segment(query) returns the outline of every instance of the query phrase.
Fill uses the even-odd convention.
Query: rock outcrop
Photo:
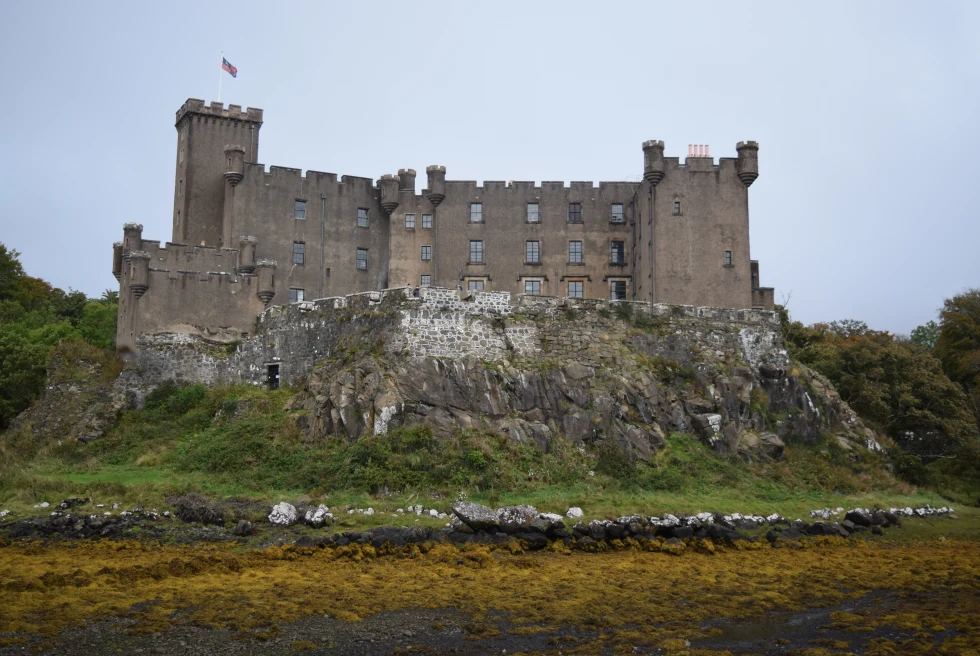
[[[636,460],[647,461],[671,431],[692,434],[724,453],[749,459],[781,459],[786,437],[812,439],[830,433],[847,449],[878,448],[874,433],[865,427],[822,376],[790,361],[777,325],[769,321],[742,321],[729,312],[724,318],[660,317],[597,310],[559,314],[522,307],[523,315],[510,315],[504,322],[481,314],[468,317],[467,335],[495,335],[507,344],[510,333],[522,335],[522,345],[503,350],[504,355],[487,361],[456,345],[457,357],[420,356],[404,344],[413,340],[411,320],[387,335],[371,334],[371,340],[383,339],[385,349],[354,348],[317,364],[306,379],[304,389],[288,403],[299,426],[312,441],[340,433],[350,440],[402,426],[429,425],[438,437],[469,428],[503,433],[548,452],[557,434],[576,444],[614,443]],[[461,339],[455,315],[440,328],[446,341]],[[434,312],[426,314],[427,340],[433,340],[431,324],[441,316]]]
[[[828,435],[846,450],[880,449],[874,433],[864,426],[825,378],[789,359],[776,315],[772,312],[524,296],[513,306],[507,293],[480,293],[468,297],[453,290],[425,289],[420,299],[403,298],[400,292],[366,294],[270,308],[258,320],[258,335],[230,348],[187,335],[145,336],[135,359],[111,386],[104,381],[80,386],[54,381],[44,398],[20,420],[22,428],[87,441],[101,435],[125,406],[138,404],[144,393],[165,381],[266,384],[266,363],[275,362],[282,379],[301,388],[286,406],[290,419],[311,442],[339,434],[351,440],[401,427],[429,425],[438,438],[469,429],[491,431],[549,452],[557,435],[576,445],[615,445],[635,460],[648,461],[671,432],[689,433],[726,454],[750,460],[780,459],[788,437],[809,440]],[[54,410],[53,406],[78,408],[73,414]]]

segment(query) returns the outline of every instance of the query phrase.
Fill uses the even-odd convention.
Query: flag
[[[232,76],[237,78],[237,68],[230,63],[227,59],[223,58],[222,69],[225,71],[229,72]]]

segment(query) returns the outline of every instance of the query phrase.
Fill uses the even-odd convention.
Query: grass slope
[[[521,503],[559,512],[570,506],[581,506],[589,517],[615,517],[623,514],[710,511],[756,513],[778,512],[795,518],[823,506],[942,505],[947,501],[936,493],[917,490],[891,476],[880,457],[845,452],[832,441],[816,444],[788,444],[785,461],[750,463],[724,458],[688,435],[673,434],[650,465],[629,462],[616,448],[574,447],[558,437],[548,455],[504,437],[478,431],[462,432],[448,443],[436,440],[425,427],[394,430],[383,436],[367,436],[352,442],[339,438],[317,443],[305,442],[297,425],[300,415],[285,410],[291,390],[272,391],[244,386],[210,389],[196,385],[183,388],[163,387],[149,397],[142,410],[127,413],[107,437],[86,446],[73,441],[41,444],[0,440],[0,506],[22,515],[42,500],[55,503],[68,496],[92,497],[94,502],[167,508],[164,497],[196,490],[216,498],[275,502],[282,499],[321,501],[337,509],[373,506],[379,514],[342,516],[341,527],[393,523],[391,511],[415,503],[444,510],[460,495],[494,506]]]

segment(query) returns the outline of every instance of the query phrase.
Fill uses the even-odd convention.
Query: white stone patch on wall
[[[489,322],[463,312],[442,311],[433,309],[422,308],[402,311],[401,318],[401,326],[404,332],[404,348],[411,357],[459,358],[469,356],[473,356],[483,360],[499,360],[505,357],[507,350],[507,344],[503,330],[495,327]]]

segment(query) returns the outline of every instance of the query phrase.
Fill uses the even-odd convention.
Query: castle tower
[[[224,209],[227,184],[236,184],[240,177],[233,181],[225,173],[241,173],[245,163],[255,163],[258,157],[259,135],[263,114],[261,109],[249,108],[243,111],[239,105],[229,105],[226,110],[221,102],[205,105],[202,100],[188,99],[177,112],[175,125],[178,137],[174,195],[173,242],[199,245],[233,247],[226,242]],[[224,152],[228,144],[240,144],[241,151]]]

